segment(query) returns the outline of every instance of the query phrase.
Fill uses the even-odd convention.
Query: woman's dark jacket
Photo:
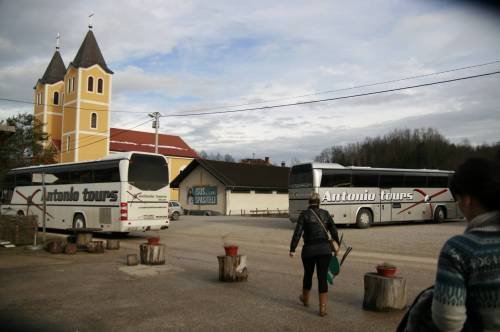
[[[322,220],[325,227],[330,233],[332,238],[338,243],[340,243],[337,230],[333,220],[328,211],[321,209],[316,206],[310,206],[309,208],[301,213],[298,219],[294,233],[290,245],[290,252],[294,252],[302,235],[304,240],[304,246],[302,250],[302,257],[308,257],[331,254],[331,250],[327,235],[317,219],[311,210],[314,209],[314,211]]]

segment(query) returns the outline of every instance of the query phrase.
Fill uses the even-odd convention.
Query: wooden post
[[[108,239],[106,245],[106,249],[109,250],[115,250],[120,249],[120,241],[116,239]]]
[[[77,247],[82,248],[87,248],[87,247],[92,240],[93,236],[94,235],[90,232],[78,232],[76,236],[76,241]]]
[[[89,253],[104,253],[104,248],[103,241],[92,241],[87,244],[87,248]]]
[[[401,277],[387,277],[381,276],[375,273],[366,273],[364,276],[364,295],[363,308],[367,310],[382,311],[389,311],[395,309],[404,309],[407,304],[406,280]]]
[[[248,277],[248,273],[246,265],[246,256],[239,255],[235,256],[217,256],[218,261],[219,265],[219,280],[232,282],[239,281],[245,281]]]
[[[127,257],[127,265],[129,266],[133,266],[138,265],[138,259],[137,254],[128,254]]]
[[[77,251],[77,245],[74,243],[67,243],[64,249],[64,253],[67,254],[75,254]]]
[[[140,256],[141,264],[152,265],[160,265],[165,264],[165,245],[161,244],[152,244],[144,243],[140,245]]]
[[[64,248],[62,242],[59,240],[55,240],[50,242],[47,244],[47,250],[51,253],[55,254],[60,253],[62,253]]]

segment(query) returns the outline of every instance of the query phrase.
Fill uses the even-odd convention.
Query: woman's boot
[[[328,293],[326,292],[324,293],[319,293],[319,315],[323,317],[324,315],[325,317],[327,313],[326,311],[327,307],[326,309],[328,298]]]
[[[302,295],[299,296],[300,301],[302,302],[305,307],[308,307],[309,305],[309,300],[310,290],[303,289]]]

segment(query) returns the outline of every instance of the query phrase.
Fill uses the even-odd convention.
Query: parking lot
[[[354,248],[330,291],[328,315],[322,318],[317,315],[317,296],[313,296],[310,309],[299,305],[298,296],[301,290],[302,268],[300,257],[288,258],[288,248],[294,225],[284,218],[182,216],[179,221],[172,221],[170,229],[158,232],[136,233],[121,238],[121,250],[96,254],[80,252],[75,255],[51,254],[44,252],[29,252],[21,248],[0,248],[0,312],[1,326],[19,330],[79,331],[197,330],[286,331],[316,330],[321,331],[364,331],[370,328],[375,331],[394,331],[404,312],[371,312],[362,310],[364,273],[374,271],[377,264],[387,261],[398,266],[398,275],[406,278],[410,302],[419,291],[433,283],[439,250],[446,239],[463,231],[466,222],[449,222],[441,224],[417,224],[378,226],[363,230],[342,227],[338,230],[344,234],[344,239]],[[241,254],[248,256],[249,281],[237,283],[223,283],[218,281],[218,268],[216,256],[224,253],[223,244],[224,240],[237,243]],[[167,248],[167,261],[165,266],[141,268],[126,267],[126,254],[138,253],[138,246],[151,236],[159,236]],[[317,293],[314,281],[313,294]],[[63,234],[51,234],[59,238]]]

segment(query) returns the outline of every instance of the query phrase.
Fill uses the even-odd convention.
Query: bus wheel
[[[82,228],[86,228],[86,222],[84,216],[81,214],[79,213],[75,215],[73,221],[73,228],[78,229]]]
[[[370,227],[373,221],[373,216],[370,210],[365,208],[363,208],[359,210],[359,211],[356,218],[356,224],[357,228],[362,229]]]
[[[17,212],[17,216],[24,216],[24,211],[20,210]]]
[[[175,211],[174,213],[173,211],[172,218],[174,220],[179,220],[180,215],[179,212]]]
[[[446,212],[444,208],[440,206],[438,206],[435,211],[434,214],[434,222],[437,223],[441,223],[445,220],[446,216]]]

